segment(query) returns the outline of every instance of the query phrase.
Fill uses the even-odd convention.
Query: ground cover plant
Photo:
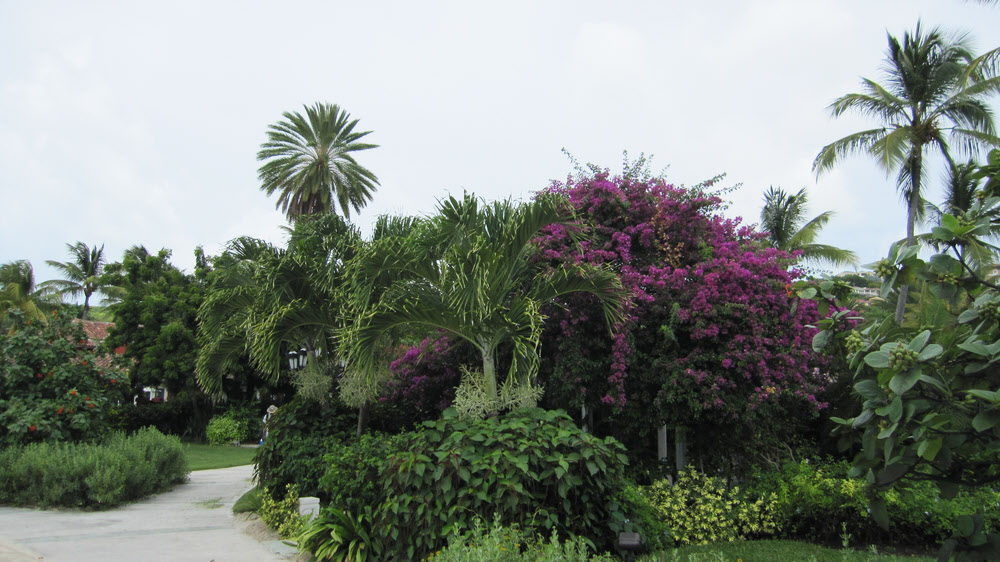
[[[178,438],[164,435],[149,427],[130,436],[116,432],[103,442],[83,443],[36,443],[10,446],[0,450],[0,503],[18,506],[108,508],[164,491],[186,479],[188,472],[182,446]]]

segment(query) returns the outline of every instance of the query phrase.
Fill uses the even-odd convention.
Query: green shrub
[[[461,420],[450,409],[442,420],[426,422],[413,434],[410,450],[390,456],[380,473],[385,497],[372,521],[391,549],[386,558],[415,559],[441,548],[451,535],[459,535],[472,528],[475,518],[491,517],[496,513],[501,524],[520,523],[531,529],[555,529],[563,536],[591,538],[602,550],[612,547],[625,519],[615,498],[620,487],[626,458],[621,445],[613,439],[601,439],[581,431],[565,412],[527,409],[480,421]]]
[[[268,438],[258,450],[255,465],[255,475],[260,486],[275,490],[285,489],[288,484],[295,484],[302,495],[319,497],[324,501],[330,500],[319,488],[319,482],[328,467],[323,457],[343,441],[353,437],[356,429],[356,413],[345,406],[336,403],[328,406],[296,399],[280,407],[271,419]]]
[[[243,423],[233,418],[226,414],[213,417],[206,429],[206,435],[209,443],[213,445],[234,444],[240,443],[245,437],[247,429]]]
[[[751,479],[750,492],[757,495],[775,494],[774,512],[777,524],[785,537],[837,544],[841,535],[847,532],[855,543],[882,542],[934,545],[955,534],[960,516],[979,512],[986,513],[986,527],[1000,529],[1000,494],[989,488],[962,492],[952,499],[941,498],[936,487],[930,482],[916,482],[907,487],[889,491],[883,494],[890,523],[889,531],[881,529],[869,515],[865,481],[848,477],[849,464],[845,462],[824,462],[813,459],[787,464],[780,470],[760,471]]]
[[[114,434],[103,444],[43,443],[10,447],[0,451],[0,503],[22,506],[57,507],[84,507],[107,508],[163,491],[169,487],[186,479],[187,471],[181,445],[177,437],[167,437],[150,428],[128,437],[120,433]]]
[[[657,481],[642,490],[657,510],[659,517],[669,528],[673,539],[679,544],[703,544],[736,540],[771,535],[777,531],[773,514],[775,500],[774,496],[764,499],[751,497],[741,493],[738,487],[728,488],[722,479],[710,477],[691,469],[679,474],[676,484],[672,485],[666,480]]]
[[[19,311],[12,311],[8,318],[12,331],[0,333],[0,447],[40,442],[74,441],[79,442],[99,439],[110,433],[109,415],[115,403],[125,399],[127,390],[126,375],[120,371],[98,367],[93,353],[77,346],[87,339],[83,328],[64,311],[53,313],[47,323],[29,321]]]
[[[461,538],[453,538],[448,546],[427,556],[428,562],[603,562],[610,562],[616,559],[608,555],[592,555],[592,547],[586,540],[579,538],[560,541],[558,533],[554,529],[548,541],[538,536],[526,533],[517,525],[504,526],[495,522],[487,528],[481,520],[477,520],[469,534]]]
[[[292,538],[301,531],[307,517],[299,515],[298,506],[299,496],[296,486],[288,485],[283,499],[277,500],[272,497],[272,494],[266,487],[261,495],[261,505],[258,512],[262,521],[267,525],[278,532],[283,539]]]
[[[320,497],[329,505],[351,513],[361,513],[365,506],[377,506],[383,498],[379,478],[380,469],[390,456],[406,449],[413,437],[409,434],[404,434],[392,436],[379,433],[364,434],[360,439],[347,442],[330,444],[329,453],[323,458],[328,468],[319,482]]]

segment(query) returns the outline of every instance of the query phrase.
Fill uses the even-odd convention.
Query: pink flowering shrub
[[[399,357],[389,365],[392,372],[386,391],[380,399],[381,403],[393,406],[396,414],[406,417],[408,423],[435,419],[451,404],[455,391],[461,380],[460,366],[464,364],[476,366],[478,357],[467,343],[442,335],[424,339],[420,344],[401,349]]]
[[[547,191],[565,194],[582,219],[583,239],[565,228],[552,228],[538,240],[539,258],[557,266],[562,262],[602,264],[617,271],[631,296],[628,319],[609,335],[596,302],[575,296],[550,309],[543,344],[541,382],[546,386],[549,405],[564,407],[586,405],[601,412],[609,432],[625,431],[637,436],[660,424],[705,425],[721,428],[747,426],[790,406],[815,411],[825,406],[816,399],[826,380],[810,346],[815,330],[806,327],[819,319],[814,301],[798,301],[789,294],[791,255],[765,246],[760,233],[713,213],[721,201],[655,180],[643,181],[610,177],[605,173],[554,184]]]

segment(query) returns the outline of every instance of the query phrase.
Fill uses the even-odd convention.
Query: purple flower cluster
[[[597,303],[590,297],[572,297],[547,311],[549,318],[543,343],[543,384],[562,386],[562,395],[586,403],[598,402],[619,409],[638,395],[645,405],[662,409],[670,405],[676,416],[698,416],[706,410],[736,416],[763,403],[794,397],[821,409],[814,396],[823,389],[810,344],[815,331],[806,327],[819,319],[814,301],[802,301],[796,307],[784,287],[793,280],[789,270],[793,255],[764,246],[761,233],[712,213],[721,201],[656,181],[640,181],[609,177],[607,173],[554,184],[545,191],[565,195],[576,211],[589,240],[578,243],[565,227],[549,228],[538,240],[539,258],[556,267],[563,263],[588,263],[609,267],[618,273],[629,295],[626,321],[614,327],[614,335],[609,338]]]

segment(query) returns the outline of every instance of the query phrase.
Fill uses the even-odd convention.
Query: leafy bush
[[[366,506],[377,506],[382,500],[379,472],[386,459],[398,452],[404,450],[412,438],[411,434],[404,434],[393,436],[377,433],[370,433],[362,436],[359,440],[332,444],[324,460],[329,467],[319,482],[320,497],[325,498],[330,506],[352,513],[361,513]]]
[[[266,487],[261,495],[261,505],[258,511],[259,516],[264,523],[278,532],[282,538],[292,538],[300,532],[307,518],[306,516],[300,516],[298,511],[299,495],[296,485],[288,485],[283,499],[278,500],[274,499],[271,493]]]
[[[121,433],[114,434],[103,444],[43,443],[9,447],[0,451],[0,503],[22,506],[57,507],[88,507],[107,508],[163,491],[174,484],[184,481],[188,472],[179,439],[162,435],[154,429],[149,428],[127,437]]]
[[[385,498],[372,521],[393,551],[387,553],[387,558],[413,559],[443,547],[448,537],[471,529],[475,519],[497,515],[500,524],[531,522],[531,528],[555,529],[569,537],[581,536],[594,540],[600,548],[608,549],[625,522],[615,497],[621,484],[626,458],[621,445],[612,439],[601,439],[581,431],[564,412],[524,409],[503,416],[479,421],[461,420],[449,409],[442,420],[427,422],[413,435],[410,450],[389,456],[381,472]]]
[[[937,544],[956,533],[960,516],[981,512],[987,514],[985,522],[987,528],[1000,529],[1000,512],[996,508],[1000,501],[1000,493],[987,488],[963,492],[952,499],[943,499],[931,482],[916,482],[907,487],[885,492],[882,496],[890,523],[889,531],[881,529],[869,514],[869,502],[864,481],[847,477],[850,466],[847,462],[824,462],[804,460],[798,463],[788,463],[780,470],[759,472],[752,480],[750,492],[757,495],[775,494],[774,513],[777,524],[785,536],[815,541],[835,543],[845,531],[856,542],[886,541],[911,544]]]
[[[672,537],[680,544],[702,544],[730,541],[773,534],[777,530],[773,514],[775,498],[756,499],[741,493],[738,487],[729,489],[721,479],[707,476],[692,469],[680,472],[676,484],[672,485],[666,480],[660,480],[643,490],[656,508],[660,518],[670,529]]]
[[[448,546],[429,555],[426,560],[435,562],[584,562],[612,561],[616,559],[608,555],[593,555],[591,546],[587,540],[580,538],[571,539],[560,542],[558,532],[553,530],[549,540],[526,533],[517,525],[506,526],[494,524],[488,528],[482,524],[482,520],[477,520],[471,532],[463,538],[454,538]]]
[[[319,497],[325,502],[330,498],[319,489],[319,481],[328,468],[323,457],[343,441],[354,435],[356,424],[355,413],[344,406],[336,403],[328,406],[296,399],[280,408],[271,418],[268,437],[257,451],[255,474],[259,485],[273,490],[280,490],[291,484],[297,485],[301,495]]]
[[[127,385],[122,373],[97,367],[94,354],[77,347],[87,339],[81,326],[65,314],[54,313],[46,325],[33,324],[15,311],[9,315],[14,329],[10,334],[0,334],[0,446],[37,442],[82,441],[97,439],[109,433],[108,412],[116,402],[123,400]]]
[[[227,414],[213,417],[206,429],[206,435],[210,444],[214,445],[231,444],[237,444],[246,438],[247,428],[244,422],[235,419]]]

